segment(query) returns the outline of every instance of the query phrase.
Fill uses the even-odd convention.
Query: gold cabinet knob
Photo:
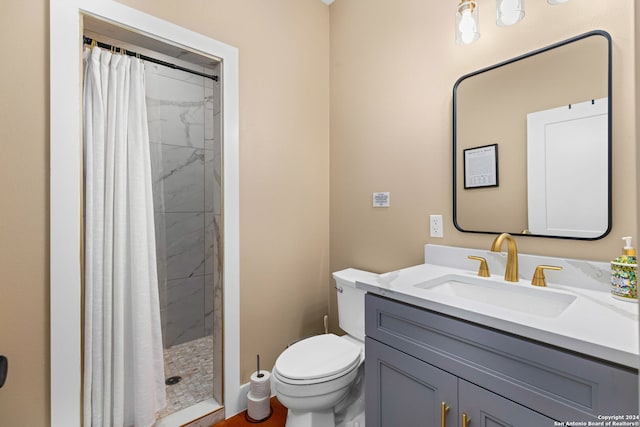
[[[531,283],[531,284],[535,286],[546,287],[546,281],[544,273],[544,269],[551,270],[562,270],[562,267],[557,266],[543,265],[538,265],[535,270]]]
[[[468,258],[469,259],[480,261],[480,264],[478,272],[478,276],[485,277],[490,277],[490,274],[487,262],[485,258],[477,256],[473,256],[469,255]]]

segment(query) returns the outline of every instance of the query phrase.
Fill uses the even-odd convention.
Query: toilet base
[[[335,427],[333,408],[324,411],[300,413],[296,413],[289,409],[287,415],[286,423],[285,427]]]

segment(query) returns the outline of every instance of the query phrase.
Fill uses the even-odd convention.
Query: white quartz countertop
[[[636,369],[639,365],[638,303],[622,301],[612,298],[607,287],[583,287],[572,284],[555,284],[550,279],[552,275],[547,274],[547,288],[534,288],[540,292],[554,292],[569,293],[578,297],[558,316],[550,316],[528,313],[517,306],[506,308],[452,295],[448,295],[421,288],[416,285],[450,274],[464,275],[477,277],[476,272],[447,266],[426,263],[415,266],[375,276],[370,279],[357,282],[357,287],[372,293],[503,331]],[[505,286],[532,287],[529,280],[521,279],[518,283],[505,282],[501,274],[492,274],[492,280],[503,282]],[[528,304],[525,299],[521,304]]]

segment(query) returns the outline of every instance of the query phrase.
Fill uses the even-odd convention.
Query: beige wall
[[[621,252],[621,235],[638,234],[637,207],[635,104],[634,53],[634,1],[603,2],[599,0],[570,1],[564,5],[550,6],[544,1],[527,2],[527,16],[514,27],[496,27],[495,22],[495,2],[481,2],[480,40],[469,46],[456,45],[454,39],[454,2],[363,0],[337,0],[331,7],[331,160],[331,213],[330,266],[332,271],[351,266],[378,272],[401,268],[422,262],[424,243],[443,244],[488,249],[494,236],[458,232],[452,224],[452,87],[462,75],[593,29],[606,29],[613,37],[613,164],[614,184],[613,227],[609,237],[593,242],[521,237],[517,239],[520,252],[601,260],[609,260]],[[444,214],[444,238],[431,238],[428,234],[428,214]],[[371,193],[375,191],[391,191],[391,208],[371,208]],[[336,319],[335,298],[330,291],[332,319]]]
[[[48,2],[43,0],[26,3],[19,0],[2,1],[0,16],[0,45],[6,53],[0,71],[0,180],[3,184],[0,193],[0,311],[0,352],[9,358],[9,372],[5,386],[0,391],[0,425],[14,426],[22,425],[45,426],[49,423],[49,377],[48,240],[48,47]]]

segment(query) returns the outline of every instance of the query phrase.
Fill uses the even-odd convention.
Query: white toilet
[[[355,288],[355,281],[375,278],[376,274],[354,269],[345,269],[332,274],[336,282],[339,321],[339,325],[348,334],[343,336],[326,334],[310,337],[295,343],[280,354],[272,371],[272,382],[277,398],[288,410],[286,427],[336,427],[335,411],[338,406],[340,413],[340,426],[364,427],[363,381],[364,343],[364,291]]]

